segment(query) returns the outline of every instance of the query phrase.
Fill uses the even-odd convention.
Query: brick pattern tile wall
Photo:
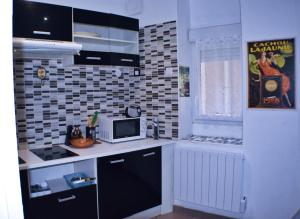
[[[83,132],[86,124],[86,117],[98,109],[100,115],[117,116],[122,115],[126,106],[132,103],[140,104],[148,120],[148,135],[152,134],[151,125],[152,117],[158,117],[160,122],[160,136],[168,138],[178,138],[178,92],[176,26],[176,22],[169,22],[161,24],[149,26],[140,30],[141,77],[133,76],[133,68],[127,67],[119,67],[123,75],[119,78],[111,71],[99,66],[78,66],[64,67],[60,59],[14,59],[14,72],[16,119],[18,141],[32,147],[43,145],[56,145],[64,143],[67,125],[81,124]],[[46,79],[43,83],[37,76],[37,69],[42,65],[47,71]],[[165,76],[164,72],[166,67],[171,67],[173,73],[169,76]]]
[[[158,117],[160,126],[160,136],[168,138],[178,138],[178,75],[177,50],[176,21],[160,24],[148,26],[140,30],[140,54],[141,72],[143,76],[141,79],[139,93],[135,93],[140,97],[142,110],[143,109],[146,113],[149,125],[154,117]],[[165,74],[166,67],[171,69],[171,74]],[[148,128],[150,134],[152,131],[150,125]]]

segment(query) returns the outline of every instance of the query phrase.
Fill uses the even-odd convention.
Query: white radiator
[[[244,158],[242,151],[234,150],[234,146],[228,146],[229,150],[223,150],[221,146],[204,145],[200,143],[189,143],[184,141],[176,145],[175,152],[175,158],[174,163],[175,167],[174,178],[174,188],[175,204],[187,207],[190,205],[194,208],[201,209],[201,207],[208,207],[209,212],[220,214],[223,212],[241,213],[240,207],[242,196],[243,162]],[[216,209],[215,213],[213,209]],[[228,216],[228,214],[223,215]]]

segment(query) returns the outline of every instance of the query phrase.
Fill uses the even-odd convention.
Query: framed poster
[[[180,97],[189,97],[190,95],[190,90],[189,73],[189,67],[181,66],[179,68],[179,91]]]
[[[270,40],[264,41],[248,42],[248,104],[249,108],[267,108],[290,109],[295,109],[295,44],[294,39],[281,39],[279,40]]]

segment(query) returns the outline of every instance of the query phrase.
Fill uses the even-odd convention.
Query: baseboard
[[[234,212],[231,212],[215,208],[213,208],[205,206],[194,204],[195,203],[186,202],[178,200],[174,200],[174,205],[186,208],[195,210],[200,211],[207,213],[214,214],[218,215],[223,216],[234,218],[238,218],[238,219],[243,217],[243,214]]]
[[[138,213],[131,216],[124,218],[127,219],[148,219],[161,215],[161,205],[154,207]]]

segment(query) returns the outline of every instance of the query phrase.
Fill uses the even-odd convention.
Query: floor
[[[192,210],[179,207],[175,207],[173,212],[169,214],[164,215],[153,218],[154,219],[229,219],[231,218],[216,215],[210,214],[205,213]]]

